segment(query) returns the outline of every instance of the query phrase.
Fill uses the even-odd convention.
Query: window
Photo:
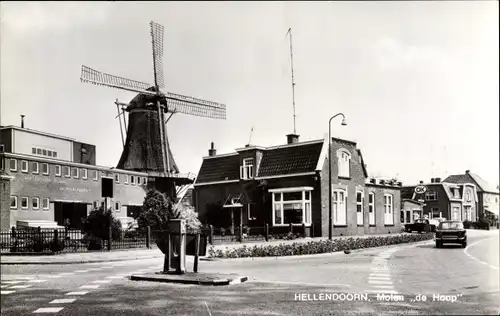
[[[70,173],[70,167],[66,166],[64,166],[64,173],[65,177],[70,178],[71,174]]]
[[[472,218],[472,211],[470,206],[466,206],[464,207],[465,211],[465,220],[470,221],[474,220]]]
[[[429,201],[433,201],[438,200],[438,195],[436,191],[434,190],[430,190],[425,193],[425,199]]]
[[[37,197],[33,197],[32,200],[32,208],[37,210],[38,208],[39,210],[39,198]]]
[[[440,209],[438,208],[433,208],[431,209],[432,215],[431,213],[432,217],[433,218],[437,218],[441,217]]]
[[[28,207],[28,197],[22,197],[21,200],[21,208],[23,209],[27,209]]]
[[[93,170],[93,179],[94,181],[98,181],[99,174],[97,170]]]
[[[385,194],[384,197],[384,221],[385,225],[392,225],[394,224],[393,219],[393,196],[389,194]]]
[[[467,202],[471,202],[472,201],[471,194],[470,190],[468,190],[466,194],[466,200]]]
[[[55,165],[55,175],[57,176],[61,176],[61,166],[59,165]]]
[[[94,201],[93,204],[93,208],[96,209],[99,207],[99,201]]]
[[[4,170],[4,157],[0,157],[0,170]]]
[[[10,164],[10,170],[13,171],[17,171],[17,161],[18,160],[14,159],[11,158],[9,162]]]
[[[32,154],[37,154],[37,152],[36,148],[33,147],[32,150]]]
[[[44,175],[48,175],[49,173],[49,167],[48,163],[42,163],[42,172]]]
[[[119,183],[119,175],[117,174],[115,174],[115,182],[118,183]]]
[[[53,151],[52,153],[53,157],[57,157],[57,152]]]
[[[411,211],[407,210],[409,211],[406,211],[406,223],[411,223]]]
[[[457,188],[455,188],[453,189],[454,193],[454,198],[460,198],[459,189]]]
[[[350,176],[350,161],[351,157],[350,153],[346,150],[345,149],[341,149],[337,151],[338,163],[338,177],[342,177],[349,178]]]
[[[21,163],[21,171],[27,173],[28,171],[28,161],[22,160]]]
[[[135,185],[135,176],[132,175],[131,178],[131,184],[134,185]]]
[[[48,156],[51,157],[52,157],[52,151],[50,150],[48,150],[47,153]]]
[[[128,184],[128,175],[124,175],[124,184]]]
[[[88,174],[86,173],[88,173],[87,169],[83,169],[81,170],[82,174],[82,179],[87,179]]]
[[[115,202],[115,210],[116,212],[120,212],[121,210],[120,206],[120,202]]]
[[[47,154],[47,150],[45,149],[42,150],[42,155],[46,156]]]
[[[17,196],[11,196],[10,199],[10,208],[13,209],[17,209],[18,207],[18,201]]]
[[[38,174],[39,172],[39,163],[37,162],[33,162],[33,169],[32,173],[34,174]]]
[[[77,168],[72,168],[72,174],[73,178],[79,178],[79,169]]]
[[[375,225],[375,194],[372,192],[370,192],[369,195],[368,208],[369,206],[369,225]]]
[[[359,225],[363,225],[364,221],[363,206],[364,195],[363,192],[359,192],[359,190],[356,194],[356,201],[357,219],[357,224]]]
[[[296,188],[296,190],[290,189],[281,189],[273,190],[273,210],[272,208],[273,216],[273,225],[303,224],[310,225],[311,223],[311,196],[310,189]],[[252,209],[249,205],[248,213],[249,219],[256,219],[256,215],[252,211]]]
[[[147,179],[145,176],[143,179],[143,185],[147,185]]]
[[[42,154],[42,149],[38,148],[37,149],[37,154],[40,155]]]
[[[452,220],[461,221],[461,219],[460,208],[458,207],[453,207],[452,218]]]
[[[253,178],[253,167],[254,159],[252,158],[245,158],[247,159],[243,159],[243,164],[240,169],[240,178],[243,179],[249,179]]]
[[[346,204],[346,191],[341,189],[336,189],[332,191],[332,196],[333,220],[333,224],[336,225],[347,225],[346,218],[347,220],[347,216],[346,211],[347,213]]]
[[[49,208],[49,198],[43,198],[42,202],[42,206],[43,210],[48,210]]]

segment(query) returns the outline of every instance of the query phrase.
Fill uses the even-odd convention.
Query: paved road
[[[367,250],[348,254],[337,254],[300,258],[241,259],[207,262],[200,262],[200,268],[207,272],[232,272],[250,276],[250,281],[242,284],[224,287],[211,287],[165,284],[130,281],[126,277],[132,273],[141,273],[161,270],[162,259],[155,259],[97,264],[18,266],[2,266],[2,289],[1,301],[2,315],[30,315],[36,311],[54,315],[288,315],[419,314],[500,314],[499,272],[498,267],[499,248],[497,232],[469,238],[469,248],[450,247],[435,249],[432,242]],[[343,300],[310,300],[331,293],[344,294],[351,293]],[[381,292],[393,294],[393,299],[404,299],[404,301],[377,301],[376,295]],[[455,302],[433,300],[433,294],[441,294],[440,299],[451,299],[457,294]],[[415,301],[418,294],[426,295],[427,301]],[[359,293],[356,301],[347,301]]]

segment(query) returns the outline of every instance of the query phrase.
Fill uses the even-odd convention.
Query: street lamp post
[[[329,180],[329,194],[328,192],[329,198],[329,240],[333,239],[332,238],[333,223],[332,214],[332,185],[331,164],[332,164],[331,145],[332,140],[331,135],[331,120],[338,116],[342,116],[343,117],[341,125],[346,126],[347,125],[346,120],[344,114],[340,113],[338,113],[330,118],[329,122],[328,155],[328,160]]]

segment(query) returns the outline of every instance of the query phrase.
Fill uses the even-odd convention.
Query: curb
[[[127,261],[134,260],[151,259],[164,257],[164,255],[163,254],[159,255],[138,257],[117,258],[113,259],[99,259],[79,260],[57,261],[42,261],[30,262],[24,261],[0,262],[0,265],[40,265],[63,264],[76,264],[91,263],[110,262]]]
[[[211,286],[217,286],[232,285],[242,283],[248,280],[248,277],[244,276],[245,277],[237,277],[232,279],[228,278],[227,279],[207,280],[199,280],[177,279],[168,279],[152,277],[136,275],[132,275],[129,280],[138,281],[146,281],[166,283],[190,284],[198,285]]]
[[[286,260],[295,259],[297,260],[309,258],[317,258],[335,256],[344,254],[344,251],[338,251],[334,252],[313,254],[300,255],[278,256],[254,257],[228,258],[200,258],[200,261],[225,261],[229,262],[234,261],[242,261],[265,260]],[[379,249],[399,247],[403,246],[424,244],[426,243],[433,242],[433,238],[428,240],[414,242],[403,243],[385,246],[373,247],[351,250],[351,254],[354,253],[358,253],[366,251]]]

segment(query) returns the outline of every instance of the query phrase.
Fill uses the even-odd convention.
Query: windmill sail
[[[158,88],[164,88],[163,60],[163,41],[164,27],[156,22],[151,21],[150,23],[152,40],[153,58],[154,71],[155,85]]]

